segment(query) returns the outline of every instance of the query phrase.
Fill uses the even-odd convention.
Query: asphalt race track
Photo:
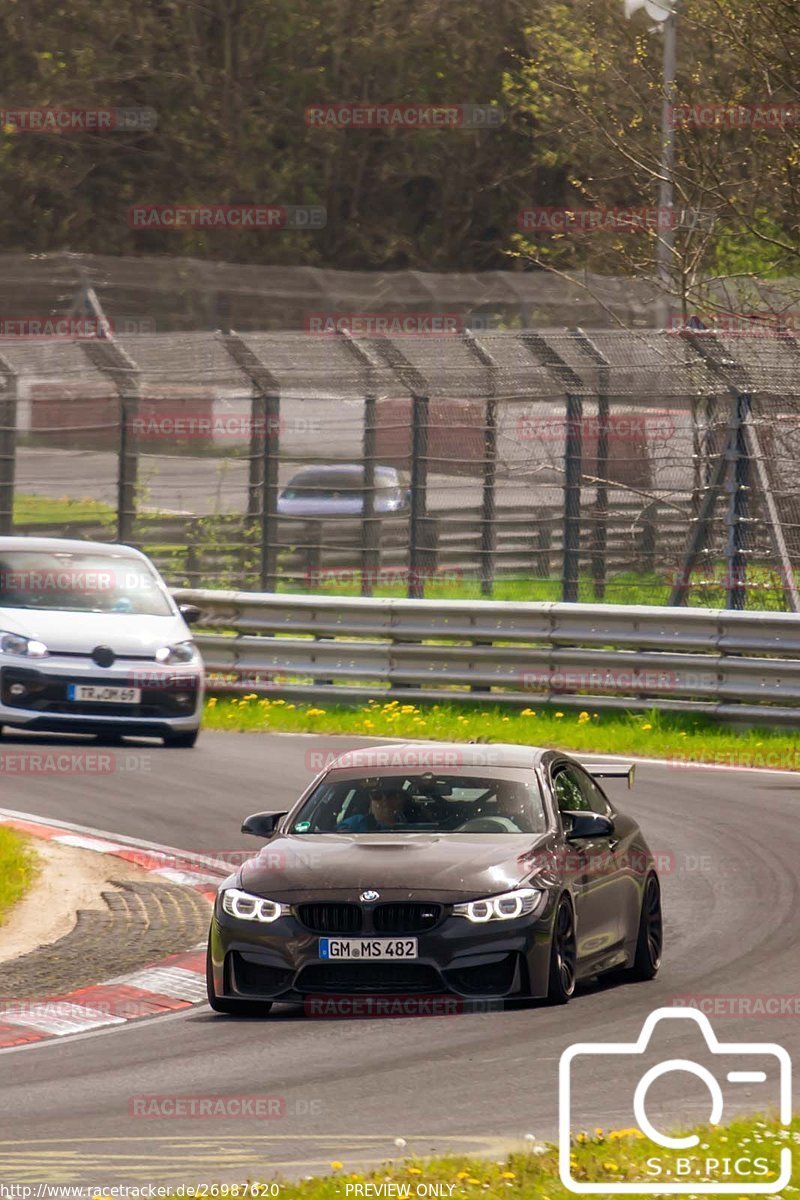
[[[393,1140],[406,1138],[405,1154],[471,1150],[497,1154],[529,1135],[556,1136],[558,1061],[563,1049],[575,1041],[632,1041],[649,1012],[686,995],[799,996],[800,782],[784,774],[639,765],[634,792],[611,783],[612,795],[640,820],[651,846],[667,865],[662,875],[666,920],[665,963],[655,983],[597,988],[578,995],[567,1008],[519,1007],[512,1010],[432,1018],[314,1020],[286,1007],[261,1020],[217,1017],[203,1007],[173,1016],[0,1055],[4,1119],[0,1136],[0,1180],[21,1184],[171,1184],[264,1178],[274,1171],[295,1175],[326,1169],[335,1158],[351,1171],[398,1153]],[[243,815],[288,804],[313,773],[304,761],[308,751],[353,745],[353,740],[205,733],[194,752],[140,744],[116,750],[117,771],[107,776],[9,776],[4,779],[2,806],[189,850],[213,853],[255,845],[237,832]],[[140,1095],[265,1095],[280,1097],[282,1115],[274,1120],[156,1120],[129,1117],[130,1098]],[[573,1128],[630,1126],[631,1078],[619,1061],[594,1067],[575,1088]],[[800,1049],[800,1020],[758,1015],[728,1016],[712,1019],[724,1041],[779,1042],[796,1058]],[[653,1098],[652,1110],[670,1119],[707,1117],[706,1088],[672,1078]],[[661,1027],[667,1055],[696,1057],[685,1043],[686,1022],[672,1021]],[[739,1085],[725,1109],[750,1112],[767,1102],[754,1085]],[[20,748],[34,739],[8,738],[3,749]]]

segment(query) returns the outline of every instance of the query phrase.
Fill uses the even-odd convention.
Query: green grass
[[[556,1146],[528,1136],[529,1149],[500,1161],[458,1156],[393,1162],[366,1173],[355,1171],[346,1159],[331,1161],[331,1174],[279,1184],[279,1200],[344,1200],[359,1197],[354,1184],[396,1185],[388,1194],[416,1200],[418,1187],[428,1189],[432,1184],[444,1185],[442,1195],[457,1198],[464,1196],[497,1200],[564,1200],[574,1195],[560,1181]],[[758,1173],[760,1183],[777,1178],[780,1147],[788,1146],[795,1152],[800,1139],[800,1121],[784,1129],[771,1119],[755,1117],[716,1127],[699,1127],[694,1130],[700,1138],[700,1146],[679,1153],[689,1160],[694,1181],[741,1182],[744,1200],[748,1181],[747,1167]],[[658,1158],[665,1177],[674,1157],[643,1138],[637,1130],[598,1130],[573,1137],[571,1174],[577,1181],[655,1182],[655,1167],[647,1168],[647,1159]],[[776,1196],[794,1197],[799,1191],[792,1183]],[[246,1192],[243,1185],[238,1195],[269,1195],[269,1189]],[[740,1175],[733,1174],[733,1166],[724,1167],[724,1159],[740,1163]],[[706,1159],[716,1159],[720,1166],[706,1169]],[[227,1196],[237,1195],[232,1184]],[[371,1194],[365,1189],[360,1196]]]
[[[30,886],[38,870],[35,854],[24,836],[10,828],[0,825],[0,925],[2,925],[11,909],[22,897]]]
[[[457,577],[432,576],[425,579],[425,598],[437,600],[487,600],[524,602],[533,601],[559,601],[563,592],[560,578],[500,577],[495,581],[491,597],[483,596],[478,578],[465,575]],[[669,594],[669,585],[657,575],[625,572],[609,579],[602,603],[625,604],[666,604]],[[303,581],[281,581],[278,590],[303,594],[345,596],[360,595],[360,584],[357,571],[347,572],[341,571],[335,576],[323,576],[311,587],[303,587]],[[386,582],[377,582],[373,590],[374,597],[403,598],[407,595],[407,583],[388,572],[382,577]],[[592,581],[587,575],[579,579],[579,602],[596,603]]]
[[[475,600],[486,599],[521,602],[560,601],[562,597],[561,578],[497,577],[490,597],[482,595],[478,578],[462,573],[448,576],[444,573],[438,577],[434,574],[425,579],[425,598],[437,600]],[[591,577],[585,573],[578,579],[578,602],[583,603],[642,605],[667,605],[675,569],[662,572],[620,572],[609,576],[602,599],[598,600]],[[786,606],[778,575],[764,567],[753,566],[748,570],[746,608],[756,610],[786,611]],[[357,570],[341,570],[326,576],[323,572],[312,586],[304,586],[304,580],[283,580],[278,584],[281,592],[342,596],[360,595],[360,578]],[[717,563],[713,573],[704,576],[695,571],[689,593],[689,605],[693,607],[725,608],[724,563]],[[374,597],[401,598],[407,596],[407,584],[387,567],[373,589]]]
[[[56,498],[35,494],[17,493],[14,498],[14,522],[21,525],[30,524],[85,523],[107,522],[112,525],[116,519],[115,510],[112,506],[100,501],[85,497],[81,498],[60,497]]]
[[[279,698],[257,696],[253,692],[241,698],[209,697],[204,722],[206,729],[249,732],[295,732],[467,742],[472,739],[553,747],[577,751],[673,759],[677,763],[714,763],[744,766],[800,769],[800,732],[760,729],[745,731],[724,728],[708,719],[662,713],[656,710],[643,714],[597,712],[588,697],[583,711],[539,708],[533,696],[530,707],[517,712],[496,705],[422,704],[404,703],[401,698],[350,707],[292,703]]]

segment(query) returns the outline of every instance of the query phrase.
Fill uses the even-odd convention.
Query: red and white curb
[[[205,945],[186,952],[174,954],[155,964],[70,993],[34,1000],[0,1000],[0,1050],[20,1047],[128,1023],[192,1007],[206,1000],[205,973]],[[0,809],[0,823],[35,837],[112,856],[141,866],[146,874],[194,889],[212,903],[219,884],[231,869],[209,857],[183,855],[171,848],[88,830],[78,826]],[[173,865],[163,866],[165,858]]]

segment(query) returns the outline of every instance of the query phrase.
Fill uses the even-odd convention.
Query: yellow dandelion
[[[564,714],[562,711],[556,711],[554,715],[556,719],[560,719],[563,718]]]
[[[421,1175],[423,1171],[419,1168],[415,1167],[408,1167],[407,1170],[409,1174],[416,1175]]]
[[[516,1177],[515,1173],[508,1171],[501,1173],[501,1178],[506,1179],[515,1179]]]
[[[612,1173],[619,1171],[619,1166],[615,1163],[611,1161],[603,1162],[603,1169]]]
[[[532,717],[536,715],[536,711],[529,708],[524,708],[520,715],[524,717]]]
[[[652,729],[652,724],[650,723],[644,723],[640,728],[644,731],[648,731]]]
[[[208,706],[211,707],[215,707],[217,704],[217,697],[210,697],[208,701]]]
[[[334,1170],[338,1170],[343,1167],[343,1163],[339,1160],[335,1160],[330,1163],[330,1168]]]

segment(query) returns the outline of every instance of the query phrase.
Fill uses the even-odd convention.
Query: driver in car
[[[358,813],[344,819],[337,827],[337,831],[354,832],[390,831],[405,820],[405,795],[401,788],[376,789],[371,795],[369,811],[362,813]]]
[[[524,788],[512,783],[500,783],[497,788],[495,806],[487,810],[485,815],[503,818],[509,821],[521,832],[533,832],[530,809],[530,800]]]

